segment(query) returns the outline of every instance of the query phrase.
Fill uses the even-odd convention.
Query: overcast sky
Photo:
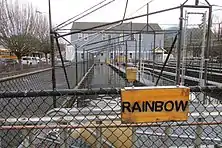
[[[78,14],[98,3],[103,0],[51,0],[52,18],[53,26],[57,25]],[[116,0],[108,5],[89,15],[78,21],[89,22],[110,22],[122,19],[123,17],[126,0]],[[175,10],[149,16],[149,23],[157,23],[161,25],[162,29],[165,29],[173,26],[178,27],[179,17],[179,10]],[[125,18],[147,13],[147,7],[144,7],[135,13],[135,11],[144,6],[148,2],[152,0],[128,0],[128,5],[126,14]],[[149,12],[152,12],[173,7],[178,6],[186,0],[153,0],[149,5]],[[17,0],[21,3],[32,3],[34,7],[35,7],[45,15],[48,17],[48,0]],[[222,22],[222,7],[213,7],[214,18],[218,17],[217,18]],[[193,24],[200,24],[201,16],[193,15],[189,17],[189,22]],[[213,5],[218,5],[222,6],[222,0],[207,0]],[[146,22],[146,17],[143,18],[132,20],[134,22]],[[199,11],[203,12],[207,9],[196,10],[189,9],[189,11]],[[195,0],[189,0],[187,4],[194,4]],[[71,29],[71,25],[70,25],[65,28]],[[70,40],[70,36],[67,36],[66,39]],[[199,1],[206,4],[204,0]],[[113,0],[107,0],[108,2]]]
[[[73,16],[74,16],[101,1],[103,0],[51,0],[52,10],[52,21],[54,25],[62,22]],[[78,21],[87,21],[104,22],[108,22],[118,20],[123,17],[124,9],[126,0],[116,0],[104,8],[103,8]],[[150,22],[154,23],[165,24],[177,24],[179,19],[179,10],[175,10],[155,15],[149,17]],[[150,4],[150,12],[177,6],[181,4],[186,0],[154,0]],[[44,12],[47,16],[48,12],[48,0],[19,0],[19,2],[24,3],[32,3],[39,11]],[[126,17],[129,17],[133,12],[151,0],[129,0]],[[209,0],[211,4],[222,5],[222,0]],[[145,7],[138,12],[133,14],[133,16],[145,13],[148,9]],[[222,14],[222,10],[218,10],[213,13],[221,18],[220,14]],[[136,22],[146,22],[146,17],[141,19],[133,20]],[[194,0],[189,0],[187,4],[194,3]],[[222,9],[222,7],[214,7],[214,9]],[[199,1],[204,2],[204,0]],[[112,1],[108,0],[106,1]]]

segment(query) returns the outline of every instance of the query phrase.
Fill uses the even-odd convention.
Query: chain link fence
[[[51,68],[46,68],[44,69],[17,75],[1,78],[0,79],[0,91],[8,90],[9,91],[15,91],[36,90],[48,90],[52,89],[52,87]],[[85,61],[86,62],[72,63],[70,65],[66,65],[66,70],[68,74],[68,78],[70,85],[71,89],[78,85],[82,78],[88,71],[93,65],[92,61],[87,62]],[[61,66],[56,66],[55,70],[56,80],[56,88],[59,89],[66,89],[68,88],[63,69]]]
[[[0,78],[2,78],[16,75],[25,73],[34,71],[43,69],[50,68],[51,66],[50,64],[42,63],[41,61],[41,63],[34,65],[22,65],[22,69],[21,70],[21,65],[17,64],[9,65],[3,66],[5,65],[0,64]]]
[[[189,107],[189,117],[187,121],[181,122],[163,122],[155,123],[129,124],[121,123],[121,107],[120,88],[114,88],[107,89],[103,88],[61,90],[53,91],[0,91],[0,98],[1,102],[0,111],[0,121],[1,125],[0,130],[0,143],[2,148],[9,147],[30,147],[34,148],[41,147],[60,147],[64,148],[81,147],[128,147],[150,147],[154,148],[165,147],[187,147],[191,146],[202,147],[202,146],[209,147],[221,146],[222,142],[221,125],[222,123],[221,104],[210,104],[206,105],[199,101],[192,101],[192,96],[197,100],[201,100],[199,94],[202,93],[207,96],[210,93],[215,94],[220,102],[222,97],[222,89],[215,87],[191,87]],[[56,108],[52,109],[52,103],[53,96],[56,96],[57,101],[62,103]],[[68,107],[62,105],[66,99],[72,100]],[[16,104],[14,100],[18,100]]]

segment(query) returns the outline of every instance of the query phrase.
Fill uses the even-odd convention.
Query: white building
[[[137,60],[139,56],[139,35],[141,32],[141,58],[149,60],[152,60],[152,52],[151,52],[154,47],[164,47],[164,34],[162,30],[158,24],[153,23],[149,24],[147,33],[147,23],[124,23],[112,28],[113,25],[98,28],[93,30],[85,31],[84,33],[80,33],[71,35],[71,43],[77,46],[78,60],[82,60],[81,59],[83,52],[83,50],[87,51],[90,50],[89,52],[96,54],[99,59],[103,62],[108,58],[114,57],[114,55],[121,55],[126,56],[126,47],[128,51],[127,55],[129,59],[135,59],[135,55],[137,55]],[[72,27],[72,31],[77,31],[97,26],[106,24],[107,23],[95,22],[74,22]],[[155,31],[155,37],[153,36]],[[127,41],[127,47],[126,44],[126,39]],[[154,42],[155,39],[155,44]]]

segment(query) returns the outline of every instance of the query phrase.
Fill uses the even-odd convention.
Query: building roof
[[[166,53],[167,52],[166,49],[165,49],[161,47],[157,47],[154,49],[152,50],[155,50],[155,53],[164,53],[162,52]]]
[[[109,22],[74,22],[72,26],[72,30],[80,30],[89,28],[101,25],[107,24]],[[107,30],[112,31],[118,32],[119,31],[131,31],[131,23],[124,23],[122,24]],[[132,23],[132,31],[135,32],[143,30],[146,31],[146,23]],[[149,31],[155,30],[156,31],[162,31],[161,27],[158,24],[154,23],[150,23],[149,26]],[[93,30],[94,31],[101,31],[113,26],[116,26],[114,25],[109,25],[107,26],[98,28]]]

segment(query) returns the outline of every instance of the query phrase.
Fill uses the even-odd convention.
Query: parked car
[[[35,57],[35,60],[36,58],[38,65],[41,61],[41,59],[39,57]]]
[[[46,63],[46,58],[44,56],[42,59],[41,57],[41,62]],[[50,58],[48,58],[48,63],[50,63]]]
[[[33,65],[39,64],[38,63],[38,59],[37,61],[36,57],[32,57],[26,56],[27,57],[22,57],[22,64]]]

